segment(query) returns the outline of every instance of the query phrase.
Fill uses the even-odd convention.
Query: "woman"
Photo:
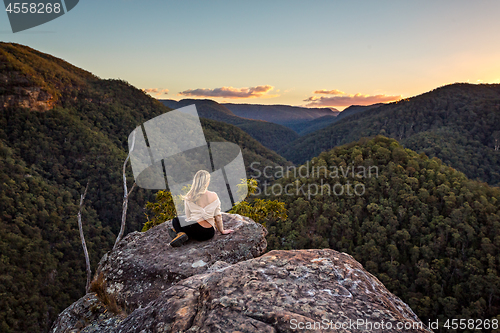
[[[215,233],[215,226],[221,234],[228,234],[234,231],[230,229],[224,231],[221,212],[221,203],[216,193],[207,190],[210,180],[210,173],[204,170],[200,170],[195,174],[191,188],[184,198],[186,220],[198,222],[181,228],[178,217],[172,220],[173,228],[169,229],[169,235],[173,238],[169,245],[176,247],[180,246],[190,238],[200,241],[211,239]]]

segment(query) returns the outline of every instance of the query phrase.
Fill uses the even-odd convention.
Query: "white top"
[[[215,223],[214,216],[221,215],[221,204],[218,196],[216,199],[204,207],[202,207],[193,202],[188,200],[184,200],[185,207],[186,221],[195,221],[197,222],[205,220],[211,224],[215,229]]]

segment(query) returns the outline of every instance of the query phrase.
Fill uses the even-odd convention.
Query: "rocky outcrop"
[[[267,245],[265,237],[267,233],[265,228],[246,217],[230,214],[223,214],[223,221],[225,228],[236,230],[228,235],[222,235],[217,232],[211,240],[203,242],[190,240],[181,247],[175,249],[169,245],[170,238],[166,229],[172,226],[170,220],[145,232],[134,232],[129,234],[121,240],[116,249],[104,255],[99,264],[96,275],[102,272],[105,276],[108,293],[115,296],[121,307],[128,313],[139,307],[144,306],[158,297],[160,293],[176,283],[193,275],[204,273],[216,263],[225,262],[230,264],[260,256],[265,252]],[[108,320],[113,317],[91,292],[63,311],[53,325],[53,332],[72,332],[86,326]]]
[[[171,222],[164,223],[146,232],[134,232],[126,236],[119,244],[115,250],[105,255],[99,264],[98,271],[103,273],[106,278],[108,291],[116,295],[119,301],[125,303],[128,309],[134,309],[140,306],[144,306],[170,286],[193,275],[201,274],[218,261],[223,261],[231,264],[257,257],[263,254],[267,246],[266,238],[267,231],[260,225],[245,217],[239,215],[223,214],[224,228],[236,230],[233,234],[223,235],[217,232],[213,239],[205,242],[189,241],[181,247],[175,248],[169,246],[170,238],[166,229],[171,226]]]
[[[22,87],[15,87],[16,95],[7,95],[1,96],[0,104],[3,108],[12,107],[17,107],[28,108],[32,110],[41,111],[46,111],[52,109],[55,104],[55,100],[50,94],[43,90],[39,87],[30,87],[26,88]]]
[[[123,240],[119,248],[105,256],[100,264],[100,269],[108,279],[108,290],[125,300],[132,308],[128,308],[126,313],[115,315],[108,312],[91,293],[87,295],[64,311],[54,325],[53,332],[289,332],[309,330],[335,332],[429,332],[409,307],[385,288],[379,280],[369,273],[350,255],[329,249],[317,250],[273,251],[258,257],[265,249],[265,230],[259,225],[246,218],[239,218],[235,215],[225,215],[225,225],[236,230],[232,235],[217,235],[215,239],[203,243],[193,242],[177,249],[166,246],[165,226],[157,227],[143,234],[133,233]]]
[[[0,81],[4,87],[8,87],[8,90],[0,94],[0,108],[15,107],[21,107],[39,111],[46,111],[52,109],[56,102],[55,98],[49,93],[40,87],[39,86],[35,86],[25,77],[17,72],[10,72],[9,75],[0,74]]]

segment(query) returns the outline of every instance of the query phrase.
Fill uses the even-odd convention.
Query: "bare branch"
[[[115,249],[117,245],[122,238],[125,230],[127,210],[128,208],[128,200],[130,195],[136,186],[135,181],[129,193],[127,187],[126,171],[126,167],[131,154],[134,149],[135,143],[136,130],[134,130],[132,134],[132,143],[131,148],[123,165],[123,174],[124,194],[122,214],[121,225],[120,231],[115,242],[113,249]]]
[[[80,235],[81,240],[84,253],[86,262],[86,269],[87,277],[86,288],[86,292],[90,291],[89,290],[91,278],[91,270],[89,257],[85,240],[83,230],[81,218],[81,213],[85,196],[86,196],[89,184],[89,181],[88,181],[84,192],[81,196],[80,201],[80,205],[78,215],[78,223]]]
[[[128,196],[130,196],[130,195],[137,186],[137,182],[136,184],[135,181],[132,187],[128,193]]]

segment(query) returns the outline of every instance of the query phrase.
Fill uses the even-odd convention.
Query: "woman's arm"
[[[215,224],[217,228],[221,234],[228,234],[233,232],[235,230],[229,229],[224,230],[222,218],[222,215],[216,215],[215,217],[214,215]]]
[[[228,234],[234,231],[230,229],[224,230],[224,229],[221,212],[221,208],[220,201],[219,199],[219,203],[214,212],[214,216],[215,224],[217,228],[221,234]],[[216,197],[218,201],[218,197],[216,193],[215,192],[213,193],[217,196]]]
[[[221,215],[218,215],[214,216],[214,217],[216,228],[217,228],[219,232],[223,233],[224,230],[222,221],[222,217]]]

